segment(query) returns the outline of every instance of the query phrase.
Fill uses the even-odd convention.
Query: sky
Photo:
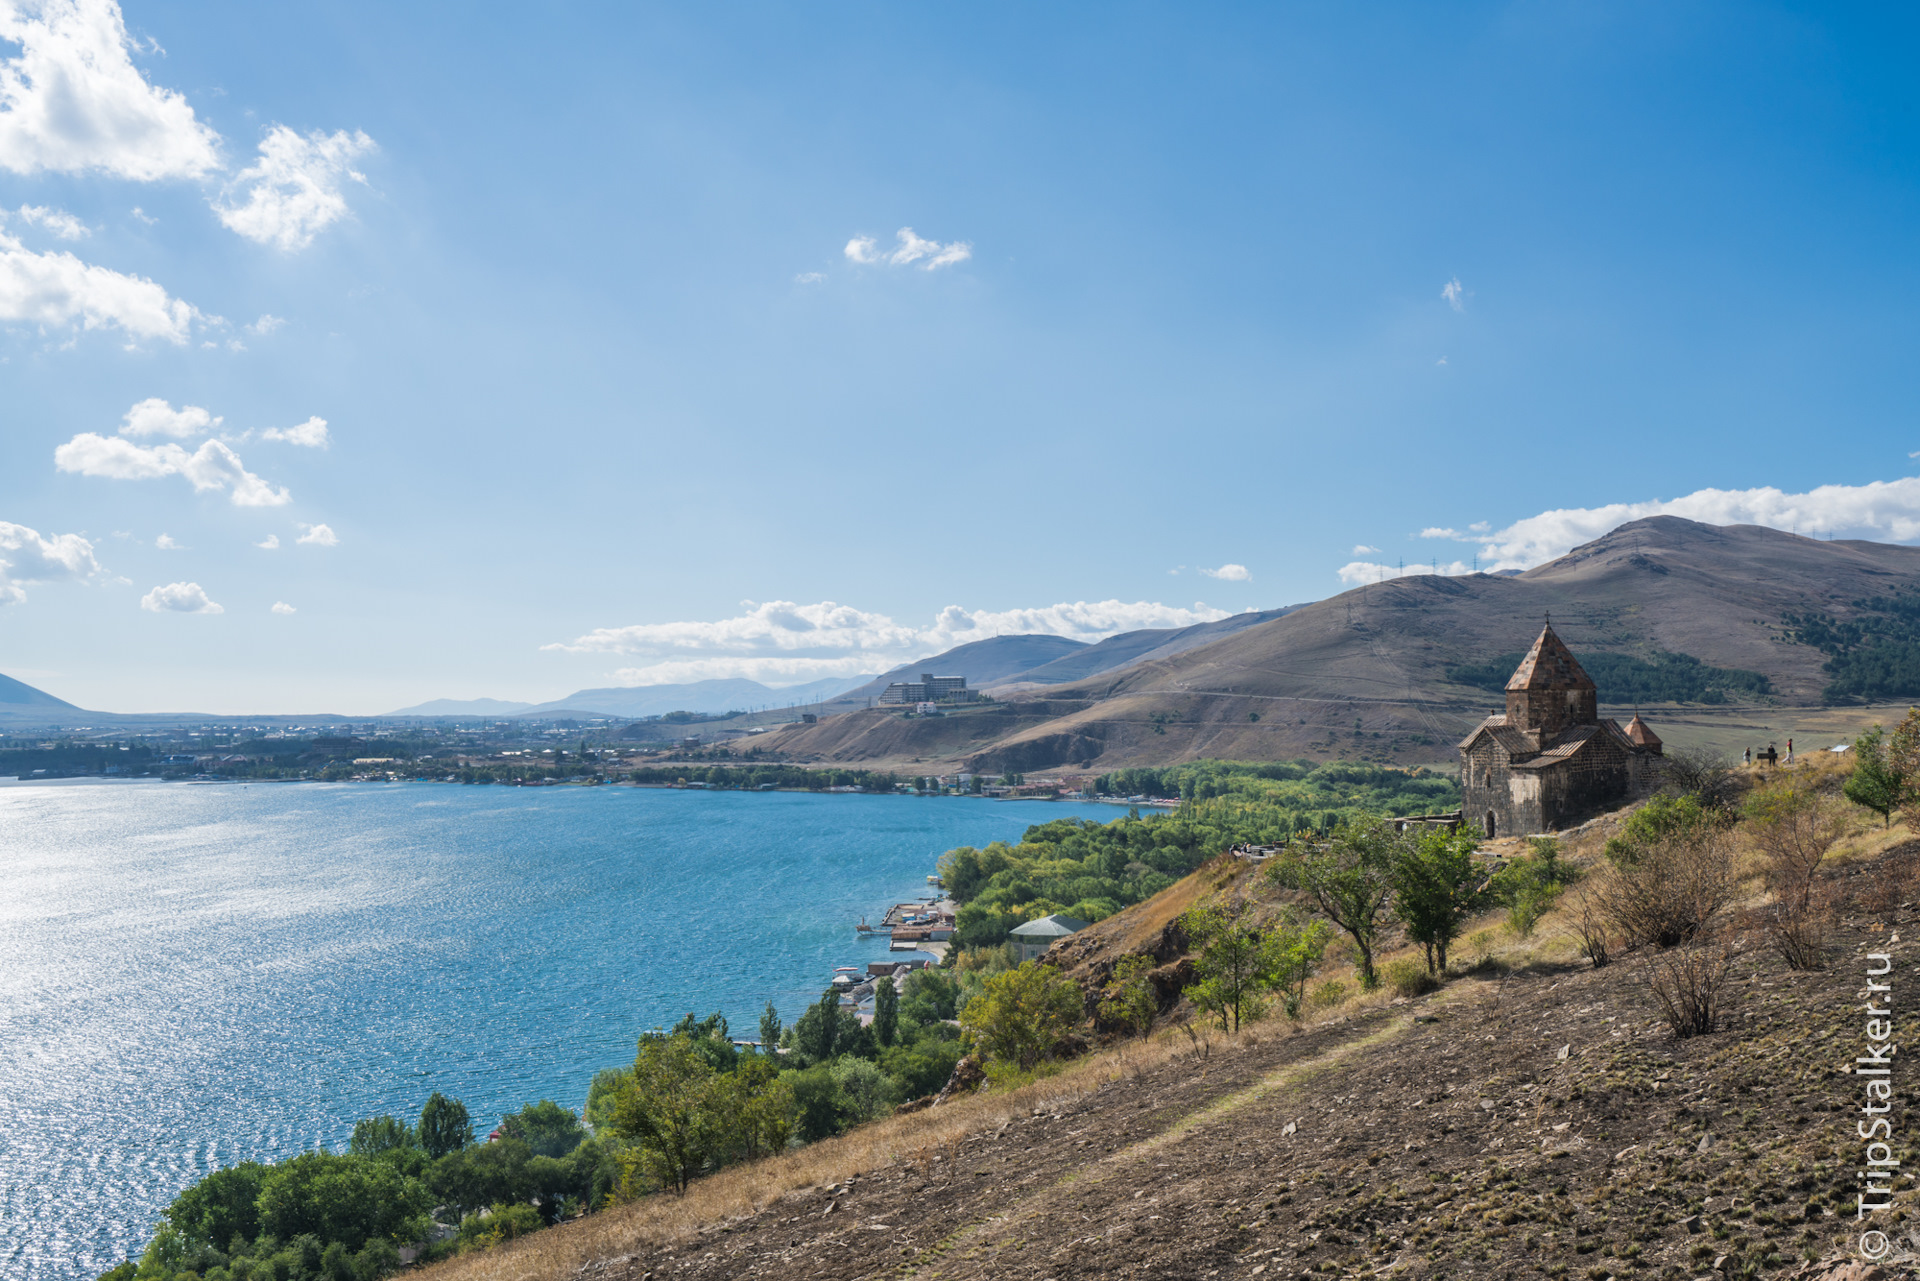
[[[778,685],[876,671],[994,633],[1046,631],[1083,639],[1321,598],[1387,574],[1533,566],[1632,518],[1658,513],[1906,543],[1920,537],[1918,123],[1910,82],[1920,17],[1897,7],[1698,4],[1060,5],[294,6],[0,1],[0,672],[96,710],[371,714],[437,697],[549,700],[583,687],[743,676]]]

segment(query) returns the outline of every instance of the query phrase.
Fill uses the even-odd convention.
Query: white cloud
[[[21,205],[17,211],[21,220],[31,225],[40,226],[58,238],[71,241],[84,238],[90,234],[90,229],[74,215],[61,210],[43,206]]]
[[[253,545],[258,548],[266,550],[274,550],[279,548],[280,542],[276,534],[268,534],[263,540]]]
[[[295,607],[285,602],[277,601],[271,607],[271,612],[277,615],[291,615],[297,612]]]
[[[163,532],[155,539],[155,547],[162,550],[184,550],[184,545],[175,540],[169,535]]]
[[[1458,540],[1463,537],[1460,531],[1446,527],[1428,527],[1420,532],[1419,537],[1425,539],[1433,539],[1437,538]]]
[[[330,444],[327,421],[314,415],[302,423],[288,429],[268,428],[261,432],[262,439],[283,442],[305,447],[328,448]]]
[[[256,321],[243,327],[249,332],[259,336],[268,336],[285,325],[286,321],[269,313],[263,313]]]
[[[150,85],[135,66],[119,6],[111,0],[28,0],[0,5],[0,40],[20,46],[20,55],[0,62],[0,166],[19,173],[100,171],[134,181],[199,177],[218,167],[218,134],[197,119],[183,95]]]
[[[1214,569],[1201,567],[1199,572],[1208,577],[1228,581],[1242,582],[1251,580],[1252,576],[1246,566],[1235,563],[1228,563]]]
[[[209,614],[224,613],[224,608],[211,600],[199,584],[191,582],[175,582],[156,587],[140,599],[141,609],[153,612],[175,612]]]
[[[930,271],[969,259],[973,248],[970,242],[951,242],[944,244],[920,237],[909,227],[903,227],[896,234],[896,246],[890,251],[881,249],[873,236],[857,236],[848,242],[843,252],[850,261],[864,265],[884,264],[897,267],[920,263],[922,269]]]
[[[1904,542],[1920,539],[1920,476],[1856,485],[1825,485],[1794,494],[1770,487],[1739,490],[1703,489],[1675,498],[1546,511],[1496,530],[1479,521],[1463,532],[1443,528],[1428,531],[1428,535],[1479,543],[1482,569],[1523,569],[1547,562],[1630,521],[1658,515],[1673,515],[1710,524],[1754,524],[1810,535],[1847,534]]]
[[[0,232],[0,321],[20,321],[53,328],[77,321],[88,330],[116,325],[133,338],[160,338],[180,345],[187,341],[193,320],[203,319],[195,307],[171,297],[155,282],[88,264],[66,251],[36,253],[25,249],[18,240]]]
[[[16,604],[25,601],[25,585],[59,581],[83,581],[101,573],[90,541],[77,534],[43,536],[32,528],[0,520],[0,604]]]
[[[240,172],[229,186],[228,195],[244,194],[238,202],[213,204],[222,224],[246,238],[289,252],[307,247],[318,232],[350,213],[340,189],[342,179],[365,183],[364,176],[350,167],[353,159],[376,148],[372,139],[362,132],[301,135],[286,126],[275,125],[261,142],[258,161]]]
[[[223,420],[203,408],[187,405],[175,410],[165,399],[154,397],[138,402],[127,411],[120,435],[142,437],[160,435],[181,439],[207,433],[218,427]]]
[[[1447,301],[1451,308],[1457,312],[1464,312],[1464,301],[1468,295],[1457,275],[1448,282],[1441,292],[1441,297]]]
[[[798,273],[794,278],[795,283],[806,284],[821,283],[827,279],[826,273],[816,272]]]
[[[1360,556],[1370,554],[1377,554],[1381,549],[1377,547],[1361,544],[1356,544],[1353,549],[1352,554],[1356,556]]]
[[[888,616],[830,602],[803,605],[790,602],[745,603],[744,613],[729,619],[602,628],[569,642],[543,646],[549,650],[629,654],[654,660],[644,665],[621,669],[616,678],[633,685],[722,676],[800,680],[881,670],[971,642],[1003,635],[1042,633],[1092,642],[1123,631],[1186,626],[1229,616],[1198,602],[1190,609],[1156,603],[1110,600],[997,611],[945,607],[925,627],[899,623]]]
[[[1340,568],[1337,572],[1341,581],[1355,585],[1374,583],[1397,577],[1434,574],[1457,575],[1472,572],[1472,567],[1464,562],[1456,561],[1437,565],[1426,563],[1401,566],[1397,567],[1368,562],[1354,561]]]
[[[340,540],[332,529],[324,523],[312,524],[301,523],[300,528],[305,531],[296,541],[297,543],[327,547],[337,546]]]
[[[58,470],[96,477],[139,480],[181,475],[198,491],[228,489],[236,506],[281,506],[291,501],[290,493],[247,471],[238,456],[223,441],[207,440],[191,455],[181,446],[171,442],[149,447],[137,445],[123,438],[83,432],[54,450]]]

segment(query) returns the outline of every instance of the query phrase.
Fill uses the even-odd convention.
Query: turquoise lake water
[[[206,1170],[245,1159],[278,1159],[314,1145],[342,1147],[358,1117],[415,1114],[434,1089],[465,1101],[483,1135],[503,1113],[546,1096],[578,1108],[594,1070],[631,1061],[636,1034],[693,1012],[725,1011],[738,1036],[751,1037],[768,998],[789,1022],[825,987],[833,968],[887,956],[884,942],[856,939],[854,923],[924,894],[938,854],[957,845],[1018,838],[1028,825],[1066,817],[1115,818],[1112,806],[942,798],[408,784],[85,784],[0,785],[0,1276],[36,1280],[90,1278],[143,1246],[162,1207]]]

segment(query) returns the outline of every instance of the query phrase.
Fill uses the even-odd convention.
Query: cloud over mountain
[[[1430,527],[1420,536],[1480,544],[1480,569],[1524,569],[1545,563],[1628,522],[1656,515],[1673,515],[1713,525],[1760,525],[1805,535],[1856,534],[1903,543],[1920,538],[1920,476],[1855,485],[1823,485],[1798,494],[1771,487],[1731,490],[1706,488],[1675,498],[1545,511],[1496,530],[1481,521],[1462,529]],[[1385,566],[1354,564],[1338,571],[1347,582],[1372,581]],[[1432,572],[1429,566],[1409,566],[1406,572]],[[1457,562],[1443,572],[1463,572],[1466,567]]]
[[[641,656],[652,662],[620,670],[618,678],[631,683],[741,676],[780,682],[873,671],[997,635],[1043,633],[1092,642],[1123,631],[1187,626],[1229,616],[1198,602],[1190,609],[1153,602],[1107,600],[995,611],[948,606],[923,627],[899,622],[888,616],[836,603],[744,602],[742,613],[731,618],[596,629],[570,642],[543,646],[547,650]]]

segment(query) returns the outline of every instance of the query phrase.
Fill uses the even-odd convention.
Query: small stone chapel
[[[1491,714],[1459,744],[1464,819],[1480,828],[1487,837],[1551,833],[1636,799],[1650,789],[1663,744],[1637,713],[1624,729],[1615,721],[1597,716],[1597,687],[1548,622],[1506,685],[1504,713]]]

